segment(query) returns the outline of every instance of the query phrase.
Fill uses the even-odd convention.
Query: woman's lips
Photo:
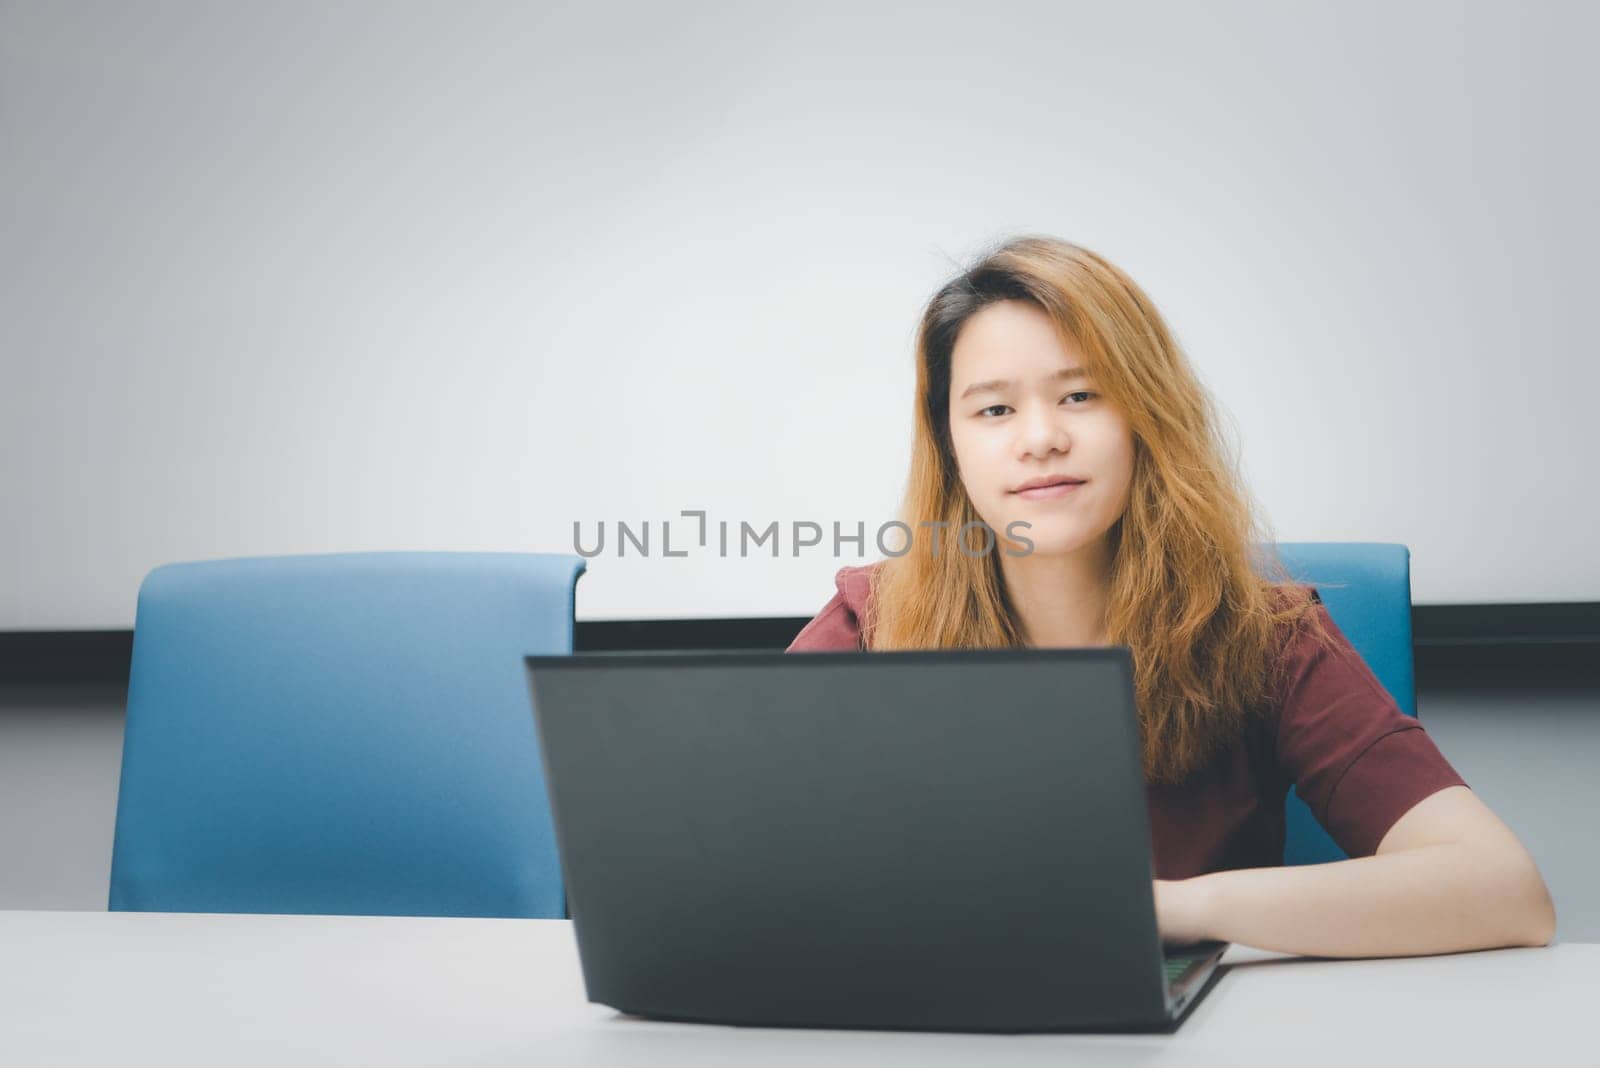
[[[1086,483],[1080,482],[1064,482],[1042,487],[1038,487],[1019,491],[1015,491],[1015,495],[1028,500],[1050,500],[1065,497],[1077,490]]]

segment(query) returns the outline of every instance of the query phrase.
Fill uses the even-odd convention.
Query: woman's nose
[[[1064,453],[1070,449],[1071,439],[1060,413],[1053,410],[1033,409],[1018,422],[1019,432],[1018,446],[1021,457],[1043,457],[1055,452]]]

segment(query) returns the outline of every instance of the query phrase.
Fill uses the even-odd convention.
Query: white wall
[[[920,305],[957,262],[991,241],[1021,231],[1053,232],[1108,254],[1148,288],[1234,421],[1251,482],[1281,540],[1398,540],[1412,545],[1418,602],[1600,600],[1591,414],[1599,379],[1590,317],[1597,232],[1593,5],[1420,3],[995,5],[491,4],[10,3],[0,9],[0,500],[0,628],[127,627],[142,573],[167,560],[270,553],[409,548],[571,551],[573,521],[653,523],[652,557],[594,559],[578,595],[580,618],[809,614],[831,593],[831,545],[771,558],[661,557],[658,526],[672,518],[675,549],[691,541],[690,508],[733,524],[893,520],[908,453],[912,335]]]

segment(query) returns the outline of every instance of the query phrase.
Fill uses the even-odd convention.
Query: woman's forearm
[[[1554,935],[1555,917],[1550,897],[1533,863],[1520,851],[1487,852],[1451,842],[1325,864],[1223,871],[1185,880],[1197,930],[1207,937],[1280,952],[1331,957],[1400,956],[1547,944]]]

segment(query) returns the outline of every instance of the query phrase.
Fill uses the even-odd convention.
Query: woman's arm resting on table
[[[1556,922],[1553,903],[1534,862],[1515,835],[1467,787],[1455,785],[1432,794],[1408,810],[1385,835],[1373,856],[1315,865],[1224,871],[1178,881],[1157,880],[1155,889],[1158,923],[1168,941],[1216,939],[1279,952],[1328,957],[1370,957],[1432,954],[1512,946],[1543,946],[1553,938]]]

